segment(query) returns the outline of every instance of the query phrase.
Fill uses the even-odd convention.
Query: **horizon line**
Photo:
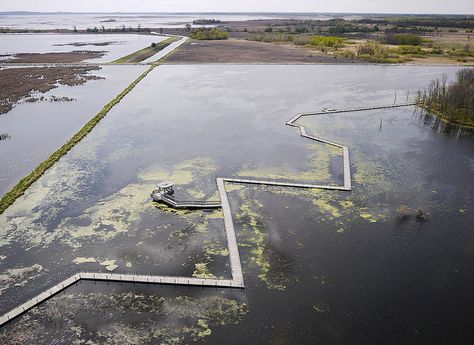
[[[161,11],[163,12],[155,11],[141,11],[137,12],[129,11],[93,11],[89,12],[81,11],[32,11],[12,10],[4,11],[0,10],[0,14],[289,14],[300,15],[321,14],[332,15],[343,14],[350,15],[348,14],[365,15],[417,15],[428,16],[432,15],[447,16],[474,16],[474,13],[462,14],[464,13],[430,13],[408,12],[328,12],[324,11],[320,12],[306,11],[234,11]]]

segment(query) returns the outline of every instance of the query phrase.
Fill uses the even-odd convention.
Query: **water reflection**
[[[474,129],[465,127],[459,125],[453,124],[447,121],[442,119],[426,110],[420,107],[416,107],[414,114],[418,121],[424,125],[429,127],[435,131],[444,134],[456,137],[457,138],[470,137],[474,137]]]

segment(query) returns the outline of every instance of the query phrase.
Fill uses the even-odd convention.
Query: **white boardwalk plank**
[[[244,283],[240,257],[238,249],[236,237],[229,203],[226,190],[225,189],[224,180],[221,178],[217,178],[217,185],[219,193],[221,200],[224,217],[224,223],[228,247],[230,264],[232,277],[235,282],[243,284]]]

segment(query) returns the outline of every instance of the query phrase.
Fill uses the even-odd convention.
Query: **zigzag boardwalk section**
[[[209,279],[202,279],[191,277],[169,276],[136,275],[85,272],[76,274],[69,278],[59,283],[0,317],[0,326],[1,326],[62,291],[81,280],[98,281],[104,281],[151,284],[193,286],[227,288],[244,288],[243,280]]]
[[[296,123],[303,116],[327,115],[372,110],[404,107],[416,105],[418,103],[405,103],[405,104],[336,110],[326,110],[319,112],[298,114],[288,121],[286,125],[299,129],[301,136],[311,140],[330,145],[342,149],[343,169],[344,182],[342,186],[309,184],[277,181],[257,180],[226,177],[220,177],[216,179],[217,187],[221,201],[217,202],[201,201],[179,201],[170,196],[160,200],[170,206],[177,208],[222,208],[224,217],[224,224],[230,264],[232,279],[203,279],[191,277],[171,276],[160,276],[85,272],[76,274],[54,286],[0,317],[0,327],[8,322],[81,280],[98,281],[108,281],[134,283],[178,285],[224,288],[236,288],[241,289],[245,288],[240,257],[228,198],[224,183],[250,184],[259,185],[300,188],[310,188],[345,191],[351,191],[352,187],[351,182],[349,152],[347,147],[324,139],[308,135],[304,126]]]

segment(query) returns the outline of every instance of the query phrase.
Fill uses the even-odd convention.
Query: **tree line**
[[[445,75],[442,79],[433,80],[426,89],[418,91],[417,100],[425,109],[429,110],[453,123],[472,126],[474,125],[474,69],[466,68],[457,72],[456,80],[449,84]]]

